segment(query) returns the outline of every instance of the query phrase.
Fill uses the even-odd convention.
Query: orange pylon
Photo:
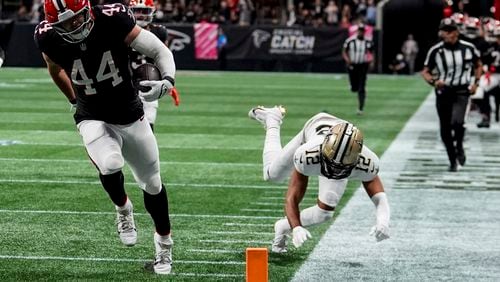
[[[246,248],[246,282],[268,282],[268,252],[267,248]]]

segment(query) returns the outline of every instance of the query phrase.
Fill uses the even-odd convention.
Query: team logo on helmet
[[[326,135],[321,147],[321,152],[320,156],[321,164],[321,171],[324,176],[333,179],[340,179],[348,177],[356,165],[357,165],[363,144],[363,135],[361,131],[351,123],[341,123],[331,128],[328,134]]]
[[[70,43],[78,43],[84,40],[91,32],[94,23],[91,14],[91,9],[89,0],[44,0],[44,7],[46,19],[58,34],[66,41]]]

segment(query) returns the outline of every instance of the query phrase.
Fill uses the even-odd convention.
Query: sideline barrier
[[[203,60],[195,58],[195,44],[196,38],[193,25],[187,24],[178,25],[172,24],[166,24],[169,34],[169,47],[175,56],[177,69],[218,70],[286,71],[305,72],[345,72],[345,66],[341,54],[343,43],[347,37],[347,30],[337,27],[323,27],[319,28],[307,27],[259,26],[220,26],[223,30],[227,37],[227,43],[223,57],[216,60]],[[6,52],[5,66],[28,67],[46,67],[33,39],[35,24],[20,22],[16,22],[12,24],[10,36],[0,36]],[[0,30],[8,24],[0,22]]]

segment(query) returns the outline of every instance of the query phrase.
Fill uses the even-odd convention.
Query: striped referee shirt
[[[347,53],[352,64],[356,64],[369,63],[370,59],[368,55],[369,53],[373,52],[373,42],[364,38],[360,39],[355,35],[348,38],[345,42],[343,46],[344,49]]]
[[[423,66],[428,67],[431,72],[437,71],[437,80],[441,80],[444,81],[446,86],[467,86],[471,84],[471,79],[473,75],[474,67],[478,62],[480,58],[480,54],[474,45],[463,40],[459,40],[455,45],[451,47],[445,46],[444,42],[440,42],[434,45],[428,52]]]

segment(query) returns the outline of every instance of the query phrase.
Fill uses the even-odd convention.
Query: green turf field
[[[419,77],[369,76],[367,105],[363,116],[356,116],[357,97],[348,91],[346,75],[322,74],[247,73],[223,72],[178,72],[176,85],[181,94],[181,105],[176,109],[167,96],[161,102],[155,129],[160,149],[162,177],[168,188],[174,243],[174,273],[169,280],[184,281],[244,280],[245,266],[245,247],[268,247],[273,237],[273,224],[283,213],[283,198],[287,184],[278,185],[264,182],[261,176],[261,153],[264,135],[262,126],[246,117],[248,110],[255,105],[286,105],[288,112],[282,127],[282,139],[285,143],[298,131],[309,117],[320,111],[327,111],[357,124],[364,132],[366,145],[381,155],[430,90]],[[125,170],[128,193],[135,206],[135,219],[139,234],[138,244],[130,248],[121,244],[116,233],[113,205],[98,182],[97,172],[88,160],[65,99],[51,81],[46,69],[24,69],[2,68],[0,75],[0,281],[42,280],[49,281],[86,280],[144,281],[162,279],[142,269],[143,263],[153,257],[153,224],[143,207],[142,194],[134,184],[130,171]],[[269,276],[271,281],[287,281],[306,258],[327,227],[327,224],[310,229],[314,238],[298,250],[292,248],[287,255],[269,254]],[[313,180],[302,207],[311,206],[315,201],[317,180]],[[359,183],[352,182],[343,200],[344,204]]]

